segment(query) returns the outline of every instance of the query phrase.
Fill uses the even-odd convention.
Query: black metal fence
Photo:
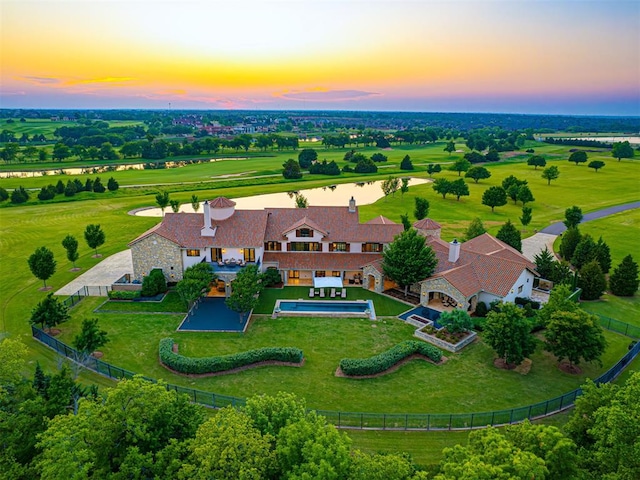
[[[572,406],[583,390],[579,388],[561,396],[531,405],[511,409],[487,412],[460,414],[401,414],[350,412],[344,412],[317,410],[318,413],[326,417],[329,422],[340,428],[383,430],[454,430],[479,428],[509,424],[538,418],[562,411]],[[88,369],[113,379],[132,378],[136,373],[112,365],[92,357],[81,357],[80,353],[36,327],[32,326],[32,336],[57,352],[74,361],[80,362]],[[193,402],[214,408],[222,408],[228,406],[240,406],[245,404],[245,399],[202,391],[177,385],[167,384],[167,389],[188,395]],[[595,383],[607,383],[615,379],[640,352],[640,342],[638,342],[611,368],[595,380]],[[633,336],[623,332],[638,333],[638,328],[609,318],[607,323],[614,327],[613,331]],[[157,380],[143,377],[153,383]]]
[[[112,290],[111,286],[83,286],[82,288],[62,301],[63,304],[70,308],[74,306],[80,302],[84,297],[91,296],[100,296],[104,297],[108,296],[108,292]]]

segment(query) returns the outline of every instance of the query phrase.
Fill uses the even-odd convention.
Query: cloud
[[[33,84],[42,85],[60,84],[60,79],[53,77],[28,76],[21,76],[19,78]]]
[[[132,77],[101,77],[103,78],[98,78],[78,80],[70,80],[66,82],[66,85],[85,85],[108,84],[117,84],[127,82],[129,82],[136,79]]]
[[[290,100],[321,102],[333,102],[359,100],[380,95],[380,93],[355,90],[332,90],[319,88],[302,91],[287,91],[273,94],[275,96]]]

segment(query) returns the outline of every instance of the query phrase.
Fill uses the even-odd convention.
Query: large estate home
[[[135,279],[140,280],[153,269],[161,269],[170,283],[180,281],[185,268],[201,262],[210,262],[220,282],[220,290],[229,295],[232,281],[241,268],[253,263],[263,271],[273,267],[280,272],[285,285],[312,285],[317,277],[335,277],[343,286],[359,286],[380,292],[395,285],[386,279],[382,271],[382,251],[404,227],[382,216],[360,224],[358,210],[353,197],[345,207],[267,208],[260,210],[236,210],[234,201],[221,197],[204,203],[203,213],[167,213],[159,224],[144,233],[130,243]],[[463,243],[440,240],[440,225],[428,218],[413,224],[436,253],[438,264],[434,275],[412,286],[412,293],[419,296],[421,304],[442,307],[452,306],[473,311],[478,301],[489,302],[498,299],[512,301],[516,296],[530,297],[535,275],[535,265],[514,249],[487,234]]]

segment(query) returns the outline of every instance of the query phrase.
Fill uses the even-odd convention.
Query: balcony
[[[259,258],[256,262],[249,262],[239,261],[235,259],[227,259],[223,261],[213,262],[208,262],[211,266],[214,273],[237,273],[243,268],[249,265],[256,265],[260,268],[260,262]]]

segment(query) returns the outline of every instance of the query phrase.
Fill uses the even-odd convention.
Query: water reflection
[[[383,196],[381,185],[383,181],[375,181],[340,184],[310,189],[259,195],[232,199],[236,202],[236,208],[246,210],[258,210],[266,208],[290,208],[295,207],[295,195],[300,194],[307,198],[309,206],[347,206],[350,198],[354,197],[357,205],[364,205],[373,203]],[[137,211],[135,215],[162,217],[160,208],[150,207],[146,209]],[[431,182],[429,180],[418,178],[409,178],[409,187]],[[180,206],[179,212],[193,213],[192,205],[187,203]],[[400,190],[394,195],[401,195]],[[201,206],[198,211],[202,212]]]

